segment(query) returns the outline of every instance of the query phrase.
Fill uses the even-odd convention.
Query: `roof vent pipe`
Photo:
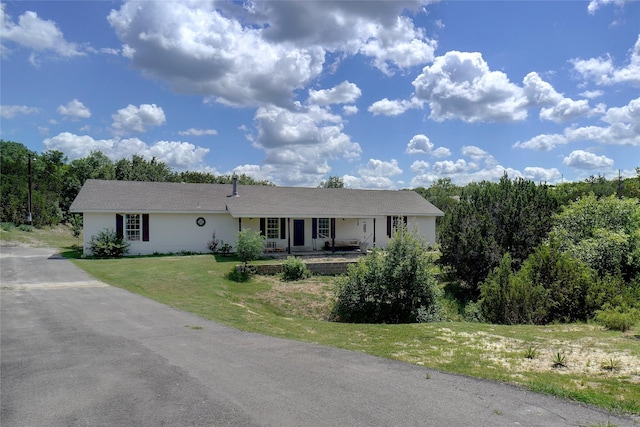
[[[238,179],[236,175],[234,174],[232,178],[233,187],[232,194],[229,196],[227,197],[238,197],[237,185]]]

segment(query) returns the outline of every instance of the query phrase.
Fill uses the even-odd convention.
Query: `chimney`
[[[237,185],[238,179],[236,175],[234,174],[232,178],[233,186],[232,194],[227,197],[239,197],[239,195],[237,189]]]

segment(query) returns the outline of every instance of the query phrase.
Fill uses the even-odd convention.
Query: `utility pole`
[[[621,198],[622,198],[622,184],[621,175],[621,171],[619,168],[618,186],[618,197]]]
[[[32,159],[31,160],[31,155],[29,152],[28,163],[28,202],[27,221],[29,225],[33,225],[32,216],[32,176],[31,177],[32,169],[31,165]]]

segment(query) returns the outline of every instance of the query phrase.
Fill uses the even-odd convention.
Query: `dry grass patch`
[[[29,232],[19,230],[16,226],[9,231],[0,230],[0,245],[5,246],[34,247],[69,248],[82,243],[82,236],[78,239],[73,237],[71,229],[68,225],[59,225],[51,227],[35,228]]]
[[[527,339],[520,339],[483,331],[469,332],[458,332],[446,327],[438,327],[435,338],[442,343],[436,346],[420,341],[396,343],[397,351],[393,353],[393,357],[409,362],[432,366],[453,363],[458,355],[455,349],[463,349],[471,365],[504,369],[510,372],[514,378],[521,377],[527,373],[552,373],[560,375],[613,379],[628,383],[635,388],[640,383],[640,345],[636,351],[616,349],[612,350],[609,345],[591,337],[583,337],[569,340],[551,339],[540,339],[537,344]],[[545,336],[558,331],[584,333],[586,328],[601,329],[601,327],[581,325],[550,328],[540,328],[540,335]],[[553,367],[554,356],[559,352],[566,357],[565,367],[559,369]],[[530,346],[535,346],[535,356],[531,358],[525,356]],[[438,349],[438,361],[434,360],[433,355],[434,349]]]
[[[253,296],[272,307],[278,312],[288,317],[296,317],[309,318],[317,320],[326,320],[331,309],[331,305],[333,297],[333,285],[325,278],[316,276],[300,281],[291,281],[287,282],[283,281],[277,276],[262,276],[261,280],[269,284],[271,289]]]

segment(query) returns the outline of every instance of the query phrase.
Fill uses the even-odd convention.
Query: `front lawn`
[[[462,322],[445,322],[425,324],[389,325],[342,324],[325,321],[331,305],[333,278],[315,277],[298,282],[281,282],[277,278],[259,276],[246,283],[230,282],[225,276],[239,261],[232,257],[214,257],[210,255],[188,256],[145,257],[108,260],[79,259],[72,261],[100,280],[163,303],[242,330],[358,351],[417,364],[444,371],[518,384],[539,391],[599,406],[611,410],[640,414],[640,332],[637,327],[625,333],[605,330],[595,324],[579,324],[544,326],[509,326]],[[564,356],[564,367],[553,367],[555,359]]]

